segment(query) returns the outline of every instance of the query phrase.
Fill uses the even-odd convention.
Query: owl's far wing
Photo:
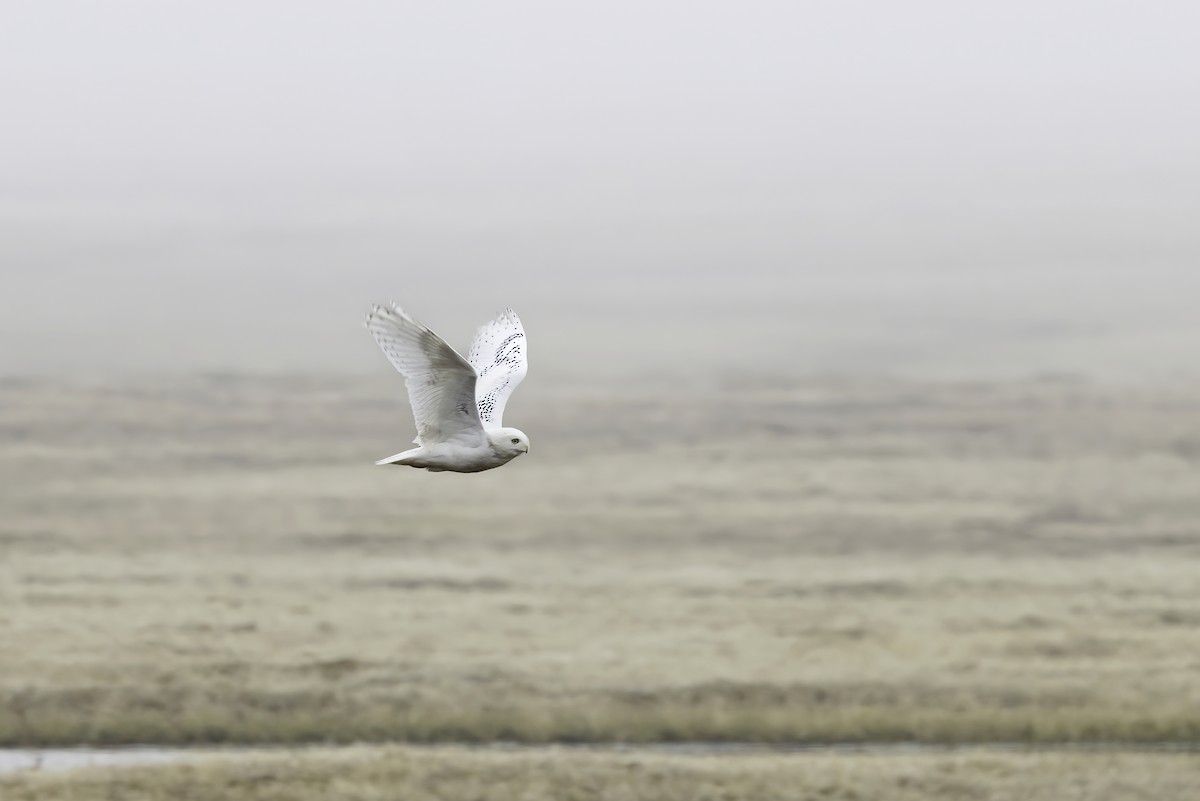
[[[425,446],[441,442],[456,442],[471,447],[487,442],[475,401],[476,375],[475,369],[439,336],[393,303],[390,308],[375,306],[366,319],[366,326],[391,363],[404,377],[418,432],[415,442]]]
[[[519,318],[511,309],[506,309],[493,320],[482,326],[476,334],[469,350],[468,360],[479,376],[476,383],[476,399],[480,419],[485,429],[501,428],[504,409],[509,396],[526,375],[527,369],[526,336]]]

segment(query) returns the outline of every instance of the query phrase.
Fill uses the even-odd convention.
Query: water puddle
[[[61,771],[90,766],[129,766],[155,764],[173,761],[198,752],[150,747],[107,749],[73,748],[65,749],[0,749],[0,774],[22,771]]]
[[[711,757],[764,754],[858,753],[863,754],[924,754],[960,751],[1053,752],[1155,752],[1200,753],[1200,743],[1089,743],[1057,744],[983,743],[957,745],[906,743],[870,743],[854,744],[832,743],[776,744],[693,742],[689,743],[626,744],[557,744],[535,745],[515,743],[467,744],[448,743],[426,744],[378,743],[377,747],[431,748],[459,748],[490,751],[583,751]],[[117,767],[161,764],[200,756],[291,753],[308,749],[327,753],[340,747],[314,745],[295,747],[166,748],[149,746],[114,748],[0,748],[0,774],[27,771],[55,772],[95,766]],[[344,748],[363,748],[359,745]]]

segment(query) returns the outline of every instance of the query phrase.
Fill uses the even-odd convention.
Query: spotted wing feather
[[[493,320],[482,326],[476,334],[469,350],[468,360],[478,375],[476,386],[476,401],[482,425],[488,430],[501,428],[503,412],[509,396],[527,373],[527,357],[526,336],[519,318],[511,309],[506,309]]]
[[[476,370],[438,335],[410,316],[396,304],[386,307],[374,306],[366,321],[366,326],[391,363],[404,377],[418,432],[415,442],[424,446],[442,442],[455,442],[472,446],[486,442],[486,437],[475,402]]]

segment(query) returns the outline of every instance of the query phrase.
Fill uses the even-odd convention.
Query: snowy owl
[[[502,427],[501,420],[508,397],[527,374],[527,359],[524,330],[517,315],[508,308],[477,331],[466,360],[438,335],[393,303],[390,307],[373,306],[365,325],[394,367],[404,376],[417,428],[416,447],[381,460],[375,464],[406,465],[431,471],[478,472],[502,466],[517,456],[529,451],[529,438],[518,429]]]

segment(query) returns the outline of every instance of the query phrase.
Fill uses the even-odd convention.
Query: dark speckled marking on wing
[[[494,319],[479,329],[470,348],[468,359],[479,376],[476,385],[476,400],[480,418],[485,428],[493,429],[501,427],[504,408],[508,397],[525,376],[527,368],[526,337],[519,318],[511,309],[507,309]]]

